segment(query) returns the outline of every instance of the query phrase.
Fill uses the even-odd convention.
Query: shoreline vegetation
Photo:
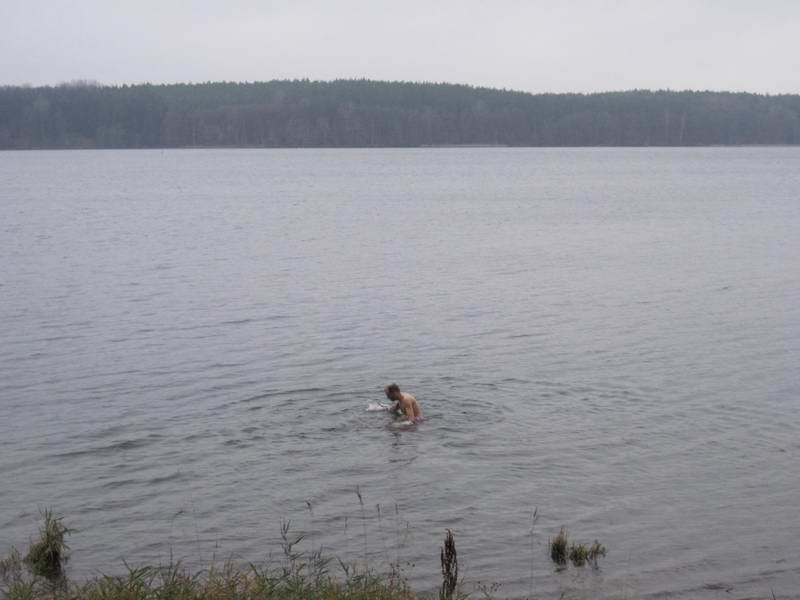
[[[531,93],[451,84],[377,81],[362,79],[325,81],[290,80],[238,83],[104,85],[83,81],[44,87],[0,86],[0,149],[226,148],[513,147],[602,147],[800,145],[800,94],[767,95],[709,91],[638,90],[596,93]]]
[[[400,562],[389,563],[388,568],[379,571],[370,567],[365,553],[364,563],[346,563],[323,554],[322,547],[305,553],[297,548],[305,536],[292,533],[290,521],[282,521],[280,531],[280,557],[265,564],[222,562],[194,572],[171,558],[167,565],[133,567],[124,561],[125,572],[120,575],[99,575],[84,581],[76,581],[69,578],[66,567],[71,552],[66,538],[75,532],[50,510],[44,510],[38,539],[32,541],[25,556],[13,548],[0,562],[0,600],[374,600],[464,600],[477,592],[485,599],[493,598],[500,584],[471,583],[471,589],[459,571],[459,562],[454,533],[447,528],[440,552],[441,587],[436,591],[415,593],[407,583]],[[566,569],[570,561],[575,568],[587,566],[599,570],[598,560],[607,550],[596,541],[591,547],[569,542],[564,528],[548,542],[548,550],[556,572]],[[535,509],[531,522],[531,597],[534,592],[534,530],[538,514]],[[357,489],[364,519],[363,499]]]

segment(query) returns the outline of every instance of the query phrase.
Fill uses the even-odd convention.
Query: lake
[[[398,560],[416,590],[434,590],[440,581],[439,550],[447,527],[453,530],[466,584],[500,582],[498,595],[579,598],[728,598],[796,594],[800,584],[800,148],[516,149],[225,150],[0,152],[0,554],[36,534],[39,508],[52,507],[73,527],[71,573],[80,577],[173,557],[197,568],[218,560],[259,561],[278,557],[281,519],[306,538],[298,546],[381,568]],[[601,541],[609,550],[599,567],[554,571],[546,545],[563,525],[577,542]],[[365,412],[393,380],[418,398],[427,419],[411,429],[397,428],[387,414]]]

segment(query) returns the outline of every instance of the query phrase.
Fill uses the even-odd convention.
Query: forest
[[[278,80],[248,83],[151,84],[108,86],[83,81],[47,87],[0,86],[0,149],[227,147],[409,147],[451,145],[555,146],[698,146],[707,145],[800,144],[800,95],[773,95],[704,91],[629,91],[583,94],[575,93],[541,94],[449,84],[347,80],[324,81]]]

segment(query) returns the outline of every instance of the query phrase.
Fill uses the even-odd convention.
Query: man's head
[[[399,386],[395,383],[386,386],[384,391],[386,395],[390,400],[397,401],[401,399],[401,394]]]

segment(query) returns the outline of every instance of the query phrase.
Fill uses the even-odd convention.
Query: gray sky
[[[316,79],[364,77],[377,79],[456,82],[533,91],[591,91],[648,88],[744,90],[758,92],[800,92],[800,0],[564,0],[560,1],[469,0],[275,1],[239,0],[0,0],[0,84],[49,84],[78,79],[95,79],[103,83],[232,80],[245,81],[305,77]]]

